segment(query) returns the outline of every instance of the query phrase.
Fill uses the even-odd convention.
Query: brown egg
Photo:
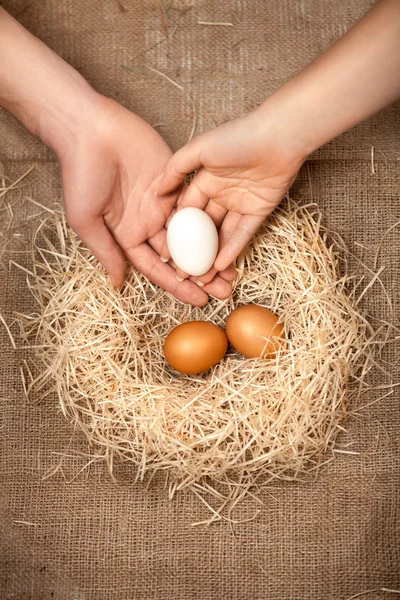
[[[257,357],[272,358],[276,353],[283,340],[278,338],[285,338],[284,329],[282,323],[278,323],[278,317],[273,313],[264,307],[257,305],[251,304],[241,306],[235,309],[229,316],[226,323],[226,333],[231,344],[237,351],[249,358]]]
[[[225,332],[216,325],[210,322],[200,321],[191,321],[175,327],[168,335],[164,345],[164,353],[167,360],[171,367],[182,373],[189,374],[196,374],[204,372],[218,363],[222,358],[227,350],[228,342]]]

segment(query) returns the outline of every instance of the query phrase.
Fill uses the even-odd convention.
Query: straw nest
[[[346,262],[323,230],[315,206],[299,207],[289,199],[270,217],[253,242],[237,261],[239,274],[230,300],[213,299],[202,309],[184,305],[131,269],[122,290],[113,290],[104,271],[68,227],[61,210],[42,221],[34,240],[34,267],[28,283],[38,303],[38,312],[23,319],[22,335],[34,345],[45,366],[39,376],[26,381],[27,391],[56,390],[64,415],[80,427],[92,447],[92,454],[105,459],[112,473],[116,459],[131,461],[136,466],[138,479],[160,470],[167,473],[171,493],[189,486],[195,493],[210,492],[219,500],[219,509],[210,508],[219,519],[223,507],[242,498],[251,487],[275,478],[294,479],[319,465],[326,451],[332,447],[353,402],[365,387],[364,378],[373,362],[373,330],[357,308],[355,286],[348,274]],[[172,327],[190,320],[207,319],[222,327],[233,307],[252,302],[268,307],[284,321],[288,341],[274,360],[247,359],[230,349],[220,364],[202,376],[183,376],[172,371],[163,356],[163,343]]]

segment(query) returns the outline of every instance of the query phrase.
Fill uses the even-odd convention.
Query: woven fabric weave
[[[161,478],[155,478],[149,486],[134,483],[130,466],[121,467],[115,484],[101,464],[82,470],[87,461],[70,450],[87,451],[84,439],[61,415],[56,398],[49,396],[41,403],[25,401],[19,370],[28,350],[13,350],[4,327],[0,327],[0,598],[23,600],[315,600],[345,600],[356,594],[373,590],[361,597],[386,600],[396,596],[382,589],[400,589],[400,501],[399,392],[395,392],[350,419],[340,442],[356,454],[340,454],[322,470],[317,479],[303,483],[275,482],[259,496],[264,500],[256,520],[248,522],[256,507],[251,500],[238,506],[233,515],[238,524],[219,523],[207,528],[190,526],[208,516],[205,508],[195,496],[184,492],[169,501]],[[174,151],[186,142],[191,128],[191,105],[186,95],[146,67],[156,68],[180,84],[193,99],[198,111],[197,133],[249,111],[346,31],[371,5],[370,0],[222,0],[173,0],[161,21],[157,3],[149,0],[42,0],[3,0],[0,4],[79,71],[97,90],[114,98],[158,128]],[[290,194],[299,201],[316,201],[321,208],[325,224],[341,234],[351,251],[372,266],[374,254],[383,234],[400,219],[400,109],[399,102],[315,152],[301,172]],[[33,162],[38,165],[27,181],[32,197],[48,205],[62,197],[57,159],[41,142],[28,134],[10,115],[0,111],[0,160],[8,177],[16,180]],[[21,270],[1,271],[0,312],[10,321],[13,311],[29,312],[35,308]],[[386,266],[382,276],[398,320],[400,301],[399,228],[395,228],[384,239],[378,264]],[[389,318],[388,304],[378,285],[364,297],[364,306],[370,317]],[[16,191],[15,217],[26,239],[35,223],[35,205],[19,203]],[[399,345],[391,343],[384,352],[385,368],[396,378]],[[21,241],[3,259],[29,263]],[[371,379],[376,385],[386,385],[392,380],[376,370]],[[233,22],[233,26],[198,25],[198,21]],[[371,146],[374,150],[374,170],[371,166]]]

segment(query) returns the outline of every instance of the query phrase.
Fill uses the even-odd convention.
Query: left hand
[[[76,70],[53,52],[0,7],[0,106],[8,110],[55,152],[60,162],[67,218],[71,226],[107,270],[115,286],[122,285],[125,275],[125,257],[150,280],[174,294],[182,301],[201,306],[208,302],[207,292],[221,298],[227,298],[232,291],[228,282],[236,274],[230,269],[202,290],[191,281],[178,283],[173,265],[164,264],[160,259],[162,240],[165,236],[164,226],[179,195],[175,193],[163,198],[155,198],[158,180],[172,154],[169,148],[155,130],[141,119],[115,102],[97,93]]]
[[[200,306],[207,303],[209,293],[220,298],[227,298],[231,293],[230,281],[237,274],[232,268],[217,276],[202,289],[192,281],[177,282],[175,267],[160,260],[161,248],[165,233],[165,223],[179,197],[178,192],[162,197],[155,195],[162,173],[173,153],[156,131],[143,120],[112,100],[104,98],[100,101],[102,107],[89,127],[84,125],[74,144],[69,145],[59,156],[61,167],[67,218],[70,225],[108,271],[115,287],[123,283],[125,275],[125,257],[152,282],[162,287],[184,302]]]

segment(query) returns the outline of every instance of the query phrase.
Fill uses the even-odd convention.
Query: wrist
[[[272,142],[281,155],[285,156],[287,161],[298,165],[298,169],[303,164],[309,155],[315,148],[314,146],[315,142],[311,139],[309,131],[307,127],[307,121],[301,112],[295,100],[291,100],[287,95],[281,93],[282,88],[271,96],[253,112],[258,122],[262,138],[267,139]]]
[[[52,96],[41,103],[37,110],[35,124],[32,132],[36,135],[61,158],[85,133],[94,131],[98,115],[101,111],[105,99],[90,86],[82,77],[81,81],[67,82],[63,92],[57,92],[56,97]]]

